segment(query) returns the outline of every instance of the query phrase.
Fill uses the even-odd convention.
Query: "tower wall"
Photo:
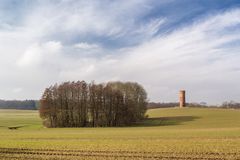
[[[185,92],[185,90],[180,90],[179,95],[179,104],[180,108],[187,106],[186,105]]]

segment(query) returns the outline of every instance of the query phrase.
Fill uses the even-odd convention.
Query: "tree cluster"
[[[120,82],[109,82],[105,84],[96,84],[93,82],[88,84],[84,81],[79,81],[75,82],[66,82],[59,85],[55,85],[45,89],[45,90],[40,101],[40,110],[39,108],[40,115],[46,127],[99,127],[120,126],[124,126],[129,125],[140,120],[144,118],[147,106],[147,94],[143,87],[137,83],[127,82],[126,83]]]
[[[36,101],[32,100],[21,100],[23,101],[17,100],[0,100],[0,109],[17,109],[30,110],[34,110],[38,109],[36,107]]]

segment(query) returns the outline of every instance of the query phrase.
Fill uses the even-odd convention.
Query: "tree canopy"
[[[45,90],[40,101],[40,116],[43,120],[43,124],[47,127],[99,127],[122,126],[126,126],[143,119],[147,108],[147,94],[143,87],[137,83],[131,82],[110,82],[102,84],[96,84],[93,82],[88,84],[84,81],[79,81],[75,82],[65,82],[60,85],[56,84],[45,89]]]

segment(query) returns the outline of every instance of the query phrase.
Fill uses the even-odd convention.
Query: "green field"
[[[227,159],[240,159],[240,110],[214,109],[186,108],[183,109],[175,108],[169,109],[153,109],[148,111],[149,118],[143,122],[131,127],[107,128],[44,128],[41,124],[41,120],[38,115],[37,111],[0,110],[0,159]],[[7,128],[12,126],[19,126],[20,128],[16,130],[11,130]]]

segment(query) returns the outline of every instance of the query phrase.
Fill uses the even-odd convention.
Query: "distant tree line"
[[[229,108],[236,109],[240,109],[240,103],[234,101],[230,101],[228,102],[223,102],[221,106],[223,108]]]
[[[226,101],[228,102],[224,102],[220,105],[209,105],[205,102],[197,103],[186,103],[186,107],[197,108],[222,108],[229,109],[227,108],[232,109],[240,109],[240,103],[233,101]],[[178,107],[179,105],[179,103],[177,102],[166,102],[168,103],[160,102],[149,102],[147,106],[148,109],[163,108],[167,108]]]
[[[233,109],[240,109],[240,103],[233,101],[228,101],[224,102],[220,105],[208,105],[205,103],[206,104],[200,103],[188,103],[187,106],[190,107],[205,108],[218,108]]]
[[[179,103],[177,102],[149,102],[147,106],[148,109],[161,108],[169,108],[179,106]]]
[[[120,82],[109,82],[105,84],[96,84],[93,82],[88,84],[84,81],[78,81],[76,82],[66,82],[59,85],[57,84],[48,88],[46,88],[44,92],[40,101],[40,116],[43,120],[43,124],[47,127],[93,127],[116,126],[124,126],[129,125],[140,120],[144,118],[147,107],[147,94],[143,87],[137,83],[127,82],[126,83]]]
[[[212,107],[213,108],[217,106],[212,106],[208,105],[204,102],[199,103],[193,102],[191,103],[186,103],[187,108],[188,107],[197,108],[203,108],[210,107],[211,108]]]
[[[32,110],[36,110],[37,108],[37,102],[33,100],[21,100],[23,101],[17,100],[0,100],[0,109],[17,109]]]
[[[179,102],[150,102],[147,107],[148,109],[161,108],[168,108],[179,107]],[[213,107],[211,106],[207,106],[206,103],[200,102],[202,103],[186,103],[186,107],[198,107],[196,108],[203,107]]]

